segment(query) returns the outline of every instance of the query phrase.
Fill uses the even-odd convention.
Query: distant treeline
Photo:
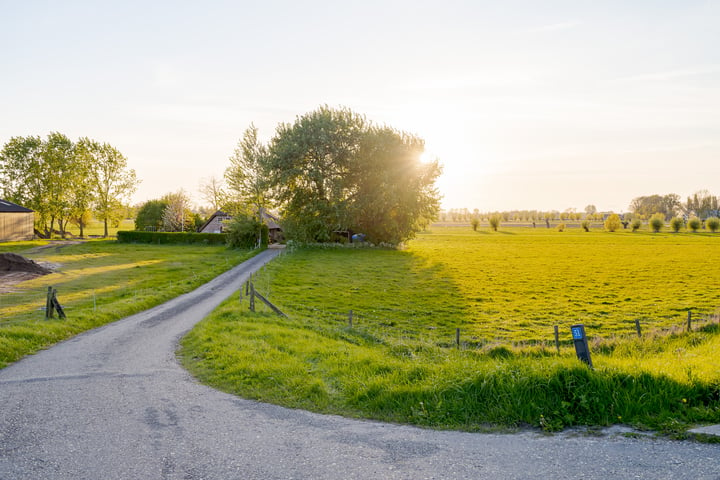
[[[439,213],[438,222],[470,222],[474,219],[486,221],[493,217],[500,217],[503,222],[513,222],[564,221],[579,221],[583,220],[598,221],[603,221],[611,214],[618,213],[623,220],[631,220],[636,219],[647,220],[655,214],[660,213],[668,220],[679,216],[688,219],[694,217],[704,220],[711,217],[720,217],[720,197],[712,195],[708,190],[700,190],[682,201],[680,195],[674,194],[641,196],[633,199],[630,204],[627,212],[598,211],[594,204],[587,205],[583,211],[578,211],[572,207],[563,211],[553,210],[548,211],[534,210],[482,211],[478,209],[470,210],[466,208],[444,210]]]

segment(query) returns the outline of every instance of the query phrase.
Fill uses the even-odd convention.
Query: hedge
[[[164,244],[192,244],[213,245],[226,244],[226,234],[222,233],[205,233],[183,232],[156,232],[134,231],[117,231],[117,238],[119,243],[141,243]]]

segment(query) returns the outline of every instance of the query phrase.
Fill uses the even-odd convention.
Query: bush
[[[478,218],[472,218],[471,223],[471,225],[473,229],[473,231],[477,231],[480,222]]]
[[[489,222],[490,226],[493,231],[497,231],[500,224],[501,219],[500,215],[494,214],[496,215],[492,215],[489,219]]]
[[[642,221],[639,219],[637,218],[632,220],[631,225],[632,231],[634,232],[638,231],[641,227],[642,225]]]
[[[612,214],[605,220],[604,225],[605,229],[611,232],[614,232],[620,228],[621,224],[620,217],[616,214]]]
[[[267,246],[269,242],[268,227],[253,217],[244,215],[236,215],[232,220],[227,223],[227,244],[233,248],[253,248],[257,246],[259,237],[261,246]]]
[[[670,220],[670,225],[673,232],[678,233],[680,230],[684,225],[684,220],[679,217],[675,217]]]
[[[658,233],[663,227],[665,222],[664,219],[664,215],[660,213],[655,213],[648,222],[653,232]]]
[[[556,228],[558,232],[563,232],[566,227],[565,223],[561,223],[557,225]]]
[[[220,245],[226,243],[226,234],[210,233],[178,232],[156,232],[134,231],[117,231],[117,238],[119,243],[140,243],[163,244],[190,244],[213,245]]]
[[[584,220],[583,222],[582,220],[581,226],[584,230],[585,232],[589,232],[590,228],[590,224],[589,220]]]
[[[694,232],[697,232],[702,226],[702,222],[697,217],[694,217],[690,218],[687,225],[689,229],[690,229]]]
[[[706,220],[706,226],[712,233],[717,232],[720,228],[720,219],[716,217],[711,217]]]

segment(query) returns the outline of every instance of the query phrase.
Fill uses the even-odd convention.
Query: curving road
[[[720,479],[720,446],[610,435],[599,437],[562,435],[546,436],[533,433],[511,434],[478,434],[436,431],[314,414],[239,399],[198,384],[179,365],[174,355],[179,337],[237,289],[251,273],[278,254],[269,249],[195,291],[158,307],[79,336],[0,370],[0,479],[186,479],[547,479],[631,479]]]

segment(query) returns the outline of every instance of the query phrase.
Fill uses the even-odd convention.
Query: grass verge
[[[295,408],[442,428],[477,430],[495,426],[535,426],[552,432],[568,426],[626,424],[682,437],[690,424],[720,422],[720,371],[713,360],[720,352],[718,326],[709,323],[688,334],[668,327],[685,317],[671,313],[684,308],[686,300],[660,294],[665,290],[675,292],[674,275],[708,304],[708,279],[685,275],[688,264],[678,260],[714,257],[718,252],[717,239],[596,234],[555,232],[557,246],[544,234],[515,232],[511,235],[480,233],[470,237],[459,231],[441,231],[419,237],[406,251],[338,249],[306,249],[281,257],[267,266],[255,279],[255,286],[291,317],[285,320],[266,312],[251,313],[235,299],[229,300],[183,339],[180,354],[186,367],[203,381],[233,394]],[[541,318],[545,303],[527,300],[542,293],[546,275],[516,275],[517,263],[536,273],[557,264],[564,267],[552,273],[552,285],[572,285],[578,303],[591,305],[599,311],[585,312],[582,318],[592,331],[595,371],[575,360],[567,327],[578,320],[570,302],[543,322],[524,323],[527,316]],[[634,302],[615,301],[605,304],[596,300],[602,288],[583,289],[579,271],[593,271],[610,290],[629,288],[639,304],[651,291],[659,313],[654,332],[638,340],[627,323],[636,311],[622,311]],[[504,322],[489,321],[474,299],[478,297],[503,299],[524,296],[522,313],[505,310]],[[633,276],[616,273],[629,264],[631,271],[645,262],[634,257],[647,249],[647,243],[658,245],[644,261],[661,265],[664,276],[637,275],[638,286],[627,285]],[[564,332],[559,354],[550,340],[552,325],[561,318]],[[453,340],[457,326],[466,332],[458,349]],[[487,309],[501,309],[505,301],[486,302]],[[455,245],[463,255],[455,259],[447,245]],[[523,248],[535,253],[522,252],[509,259],[507,253]],[[505,252],[504,267],[497,265],[499,252]],[[665,250],[673,261],[658,260]],[[543,298],[551,300],[558,290],[553,289]],[[353,309],[353,325],[349,326],[349,309]]]

